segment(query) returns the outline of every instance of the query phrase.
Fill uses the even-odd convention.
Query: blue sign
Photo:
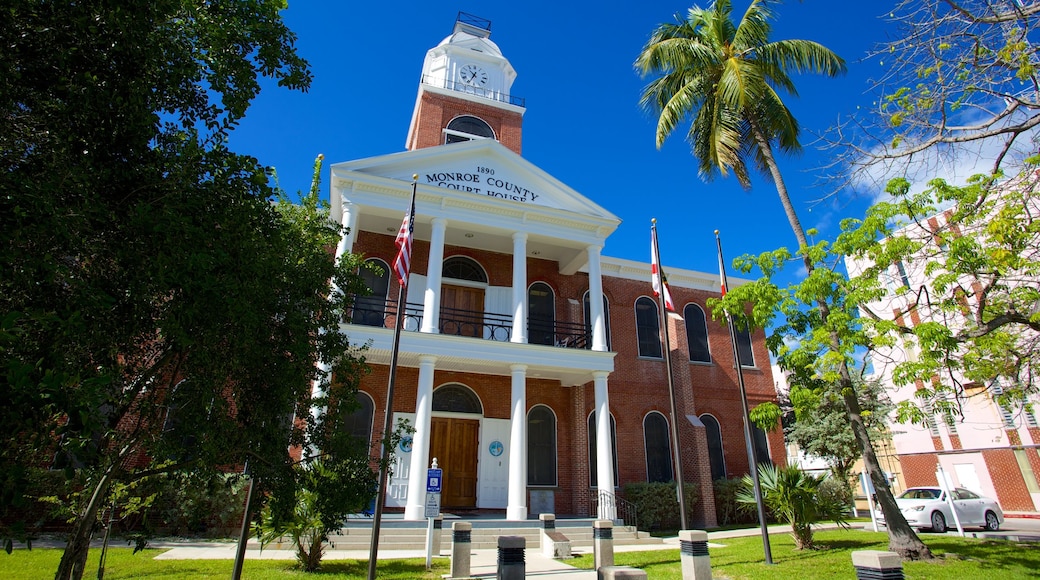
[[[430,468],[427,473],[427,493],[441,493],[442,483],[442,469],[434,469]]]
[[[496,440],[491,442],[489,446],[489,451],[492,456],[497,457],[502,455],[504,451],[504,445],[500,441]]]

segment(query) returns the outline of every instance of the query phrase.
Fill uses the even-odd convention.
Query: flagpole
[[[388,467],[390,455],[390,440],[392,432],[392,410],[401,332],[403,326],[406,294],[408,280],[406,276],[399,287],[396,311],[395,327],[390,365],[382,442],[382,454],[380,462],[378,488],[373,522],[368,571],[368,580],[374,580],[376,576],[376,565],[378,557],[378,547],[382,516],[386,493]],[[412,224],[414,220],[417,183],[417,173],[413,178],[411,197],[408,215],[410,219],[408,235],[410,240]]]
[[[736,369],[740,396],[742,406],[745,440],[750,472],[752,477],[754,493],[760,525],[765,559],[765,564],[773,564],[770,543],[766,521],[765,512],[757,466],[754,442],[751,433],[751,425],[745,384],[740,361],[738,344],[732,315],[727,311],[726,318],[730,333],[731,342]],[[715,230],[719,262],[721,290],[722,296],[726,296],[727,280],[719,231]]]
[[[665,284],[657,240],[656,218],[652,218],[652,248],[654,253],[653,260],[658,266],[657,272],[652,272],[653,276],[659,276],[661,289],[657,296],[660,314],[659,319],[660,331],[665,349],[664,356],[666,366],[667,382],[670,399],[670,425],[677,486],[677,495],[681,521],[680,530],[686,530],[688,525],[687,514],[685,502],[684,483],[679,439],[676,396],[674,386],[671,358],[670,340],[667,325],[667,311],[665,301]]]

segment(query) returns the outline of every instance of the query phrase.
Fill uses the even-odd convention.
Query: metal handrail
[[[421,75],[421,84],[425,84],[453,91],[465,93],[492,100],[509,104],[520,107],[525,107],[525,98],[514,96],[495,90],[477,87],[460,82],[445,78],[440,78],[433,75]]]
[[[472,337],[505,342],[510,340],[513,323],[512,315],[442,307],[438,324],[440,334]],[[528,319],[529,339],[527,343],[586,350],[591,349],[591,329],[585,324],[554,320]],[[357,296],[344,318],[345,323],[374,327],[393,328],[396,321],[396,301],[367,296]],[[409,331],[419,331],[422,323],[423,305],[418,303],[406,303],[402,329]]]
[[[599,490],[598,494],[590,498],[591,514],[599,514],[599,507],[601,502],[608,506],[613,506],[616,520],[622,521],[625,525],[634,527],[638,529],[638,517],[637,508],[635,504],[608,491]]]

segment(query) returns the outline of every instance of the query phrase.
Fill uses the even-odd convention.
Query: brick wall
[[[424,91],[421,96],[413,123],[417,123],[408,146],[409,151],[444,144],[443,130],[451,120],[460,115],[471,115],[482,119],[494,130],[496,138],[501,144],[518,154],[521,154],[522,114],[493,106]]]
[[[1008,511],[1035,511],[1034,505],[1025,483],[1022,472],[1011,448],[993,449],[981,451],[990,476],[997,493],[997,498],[1003,510]],[[1030,450],[1035,455],[1035,450]]]
[[[715,510],[706,437],[703,427],[694,427],[685,416],[710,413],[720,422],[728,476],[745,475],[749,466],[744,441],[741,405],[729,331],[725,326],[709,319],[707,324],[712,363],[690,363],[684,321],[667,318],[685,480],[699,484],[701,500],[691,509],[699,526],[715,526]],[[652,296],[648,277],[646,281],[604,277],[603,285],[608,307],[611,348],[616,353],[614,370],[608,380],[611,413],[616,420],[620,484],[647,481],[642,419],[654,410],[671,417],[665,360],[638,357],[634,304],[640,296]],[[589,482],[587,418],[595,409],[594,384],[566,388],[555,381],[527,379],[527,408],[543,403],[552,409],[558,420],[558,487],[556,491],[557,513],[586,514],[592,492]],[[584,324],[583,294],[588,290],[587,274],[560,275],[556,261],[528,258],[528,283],[545,282],[555,293],[556,319]],[[509,419],[510,377],[436,371],[435,387],[454,381],[472,388],[482,401],[486,417]],[[763,332],[753,334],[753,351],[757,366],[743,371],[750,406],[776,399]],[[491,286],[509,286],[512,282],[512,256],[470,248],[445,246],[444,257],[467,256],[477,261],[488,274]],[[394,253],[393,236],[360,232],[353,250],[391,263]],[[414,412],[417,369],[400,369],[394,407],[398,412]],[[364,379],[362,388],[379,402],[385,400],[386,370],[383,366]],[[694,302],[707,312],[706,301],[713,293],[683,288],[671,288],[678,307]],[[424,275],[427,270],[428,242],[414,241],[413,272]],[[783,464],[787,460],[780,430],[769,433],[770,451],[774,463]],[[391,277],[391,297],[396,296],[396,281]],[[381,426],[382,416],[377,409],[376,424]]]
[[[899,457],[900,462],[903,472],[906,487],[927,486],[933,486],[939,484],[935,475],[938,458],[937,454],[931,453],[924,453],[926,454],[904,455]]]

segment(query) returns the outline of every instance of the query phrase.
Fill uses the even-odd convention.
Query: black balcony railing
[[[421,79],[421,83],[438,87],[448,90],[474,95],[480,97],[521,107],[525,107],[525,98],[514,96],[503,93],[499,91],[474,86],[458,81],[436,77],[432,75],[422,75]]]
[[[440,312],[439,329],[440,334],[472,337],[505,342],[510,340],[512,328],[512,316],[508,315],[442,307]],[[591,330],[584,324],[561,321],[529,319],[528,324],[529,335],[527,343],[548,345],[564,348],[591,349]],[[355,298],[353,307],[346,313],[345,322],[358,325],[393,328],[396,323],[396,301],[382,299],[369,296]],[[415,303],[406,303],[402,329],[417,332],[422,326],[423,305]]]

